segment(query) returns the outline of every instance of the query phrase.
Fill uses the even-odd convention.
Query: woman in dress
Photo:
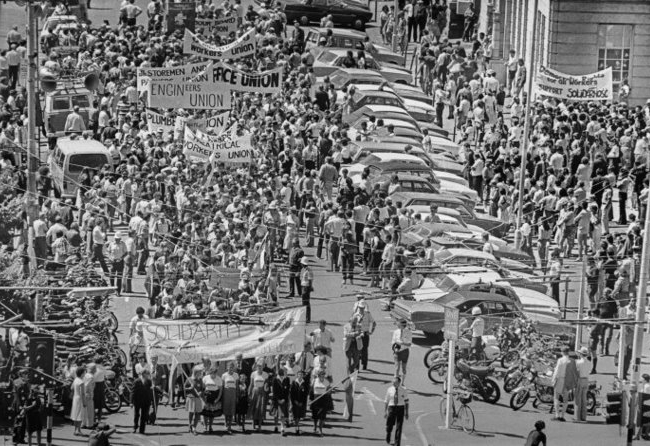
[[[268,378],[268,374],[263,371],[263,361],[259,359],[256,365],[256,369],[251,374],[249,389],[250,405],[249,409],[251,417],[253,421],[253,429],[261,430],[262,423],[265,417],[266,403],[266,394],[268,390],[268,386],[267,382]]]
[[[195,435],[197,435],[196,427],[200,419],[204,404],[202,398],[203,390],[204,388],[202,378],[202,370],[198,368],[192,371],[192,375],[187,379],[184,386],[186,398],[186,407],[189,417],[189,431]]]
[[[279,418],[280,422],[282,436],[286,436],[285,427],[287,423],[289,415],[290,382],[290,380],[286,375],[286,370],[283,368],[279,368],[272,384],[272,402],[274,410],[274,420],[275,428],[274,430],[277,434],[278,430],[277,424]]]
[[[294,424],[296,428],[296,435],[300,435],[300,420],[305,417],[306,411],[306,405],[309,392],[308,384],[304,379],[304,372],[300,368],[296,373],[296,378],[292,384],[291,383],[290,394],[291,406]]]
[[[314,379],[311,388],[310,393],[312,416],[314,424],[314,432],[317,433],[322,437],[323,435],[322,428],[328,410],[331,406],[331,396],[328,392],[331,385],[330,381],[326,377],[326,371],[321,369],[317,373],[316,379]]]
[[[95,386],[94,375],[96,371],[96,366],[94,363],[86,365],[86,372],[83,379],[84,380],[85,408],[83,423],[83,428],[92,429],[95,423],[94,398],[94,392]]]
[[[71,387],[73,393],[71,415],[70,413],[70,418],[73,422],[75,427],[74,434],[76,436],[82,436],[81,425],[84,418],[85,408],[86,404],[85,400],[84,383],[83,377],[85,373],[85,369],[82,367],[77,367],[74,380]]]
[[[232,434],[232,424],[233,418],[236,414],[238,384],[239,378],[238,374],[235,371],[235,366],[234,362],[229,362],[227,366],[227,370],[221,377],[223,389],[222,391],[223,407],[223,412],[228,434]]]
[[[237,388],[236,418],[236,423],[241,426],[243,432],[245,432],[245,426],[246,416],[248,412],[248,399],[247,382],[247,378],[245,374],[241,374],[238,381]]]
[[[217,366],[213,364],[208,373],[202,379],[204,390],[203,395],[205,403],[202,413],[204,418],[204,424],[209,433],[213,433],[213,426],[214,418],[220,415],[222,404],[222,380],[217,374]]]

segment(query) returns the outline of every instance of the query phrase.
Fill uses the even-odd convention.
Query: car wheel
[[[365,30],[365,23],[364,21],[360,19],[356,19],[353,24],[354,28],[358,30],[363,31]]]
[[[302,16],[300,20],[301,25],[306,26],[310,25],[309,24],[309,20],[306,16]]]

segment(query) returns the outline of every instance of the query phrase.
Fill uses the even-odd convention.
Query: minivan
[[[76,197],[79,183],[79,176],[84,168],[88,168],[92,171],[97,171],[106,165],[112,166],[112,159],[108,150],[104,145],[97,141],[92,139],[84,139],[83,138],[59,138],[54,149],[49,158],[49,165],[55,189],[65,198],[72,198]]]

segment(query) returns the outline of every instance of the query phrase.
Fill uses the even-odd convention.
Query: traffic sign
[[[459,334],[459,310],[455,308],[445,307],[444,334],[444,339],[454,341],[458,340]]]

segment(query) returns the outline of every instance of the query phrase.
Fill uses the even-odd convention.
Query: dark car
[[[360,30],[364,30],[366,23],[371,20],[372,14],[368,7],[358,2],[347,0],[302,0],[298,1],[289,1],[285,2],[284,10],[288,23],[292,23],[296,20],[305,26],[315,22],[319,22],[324,17],[328,15],[332,15],[332,20],[335,25],[348,25]]]

